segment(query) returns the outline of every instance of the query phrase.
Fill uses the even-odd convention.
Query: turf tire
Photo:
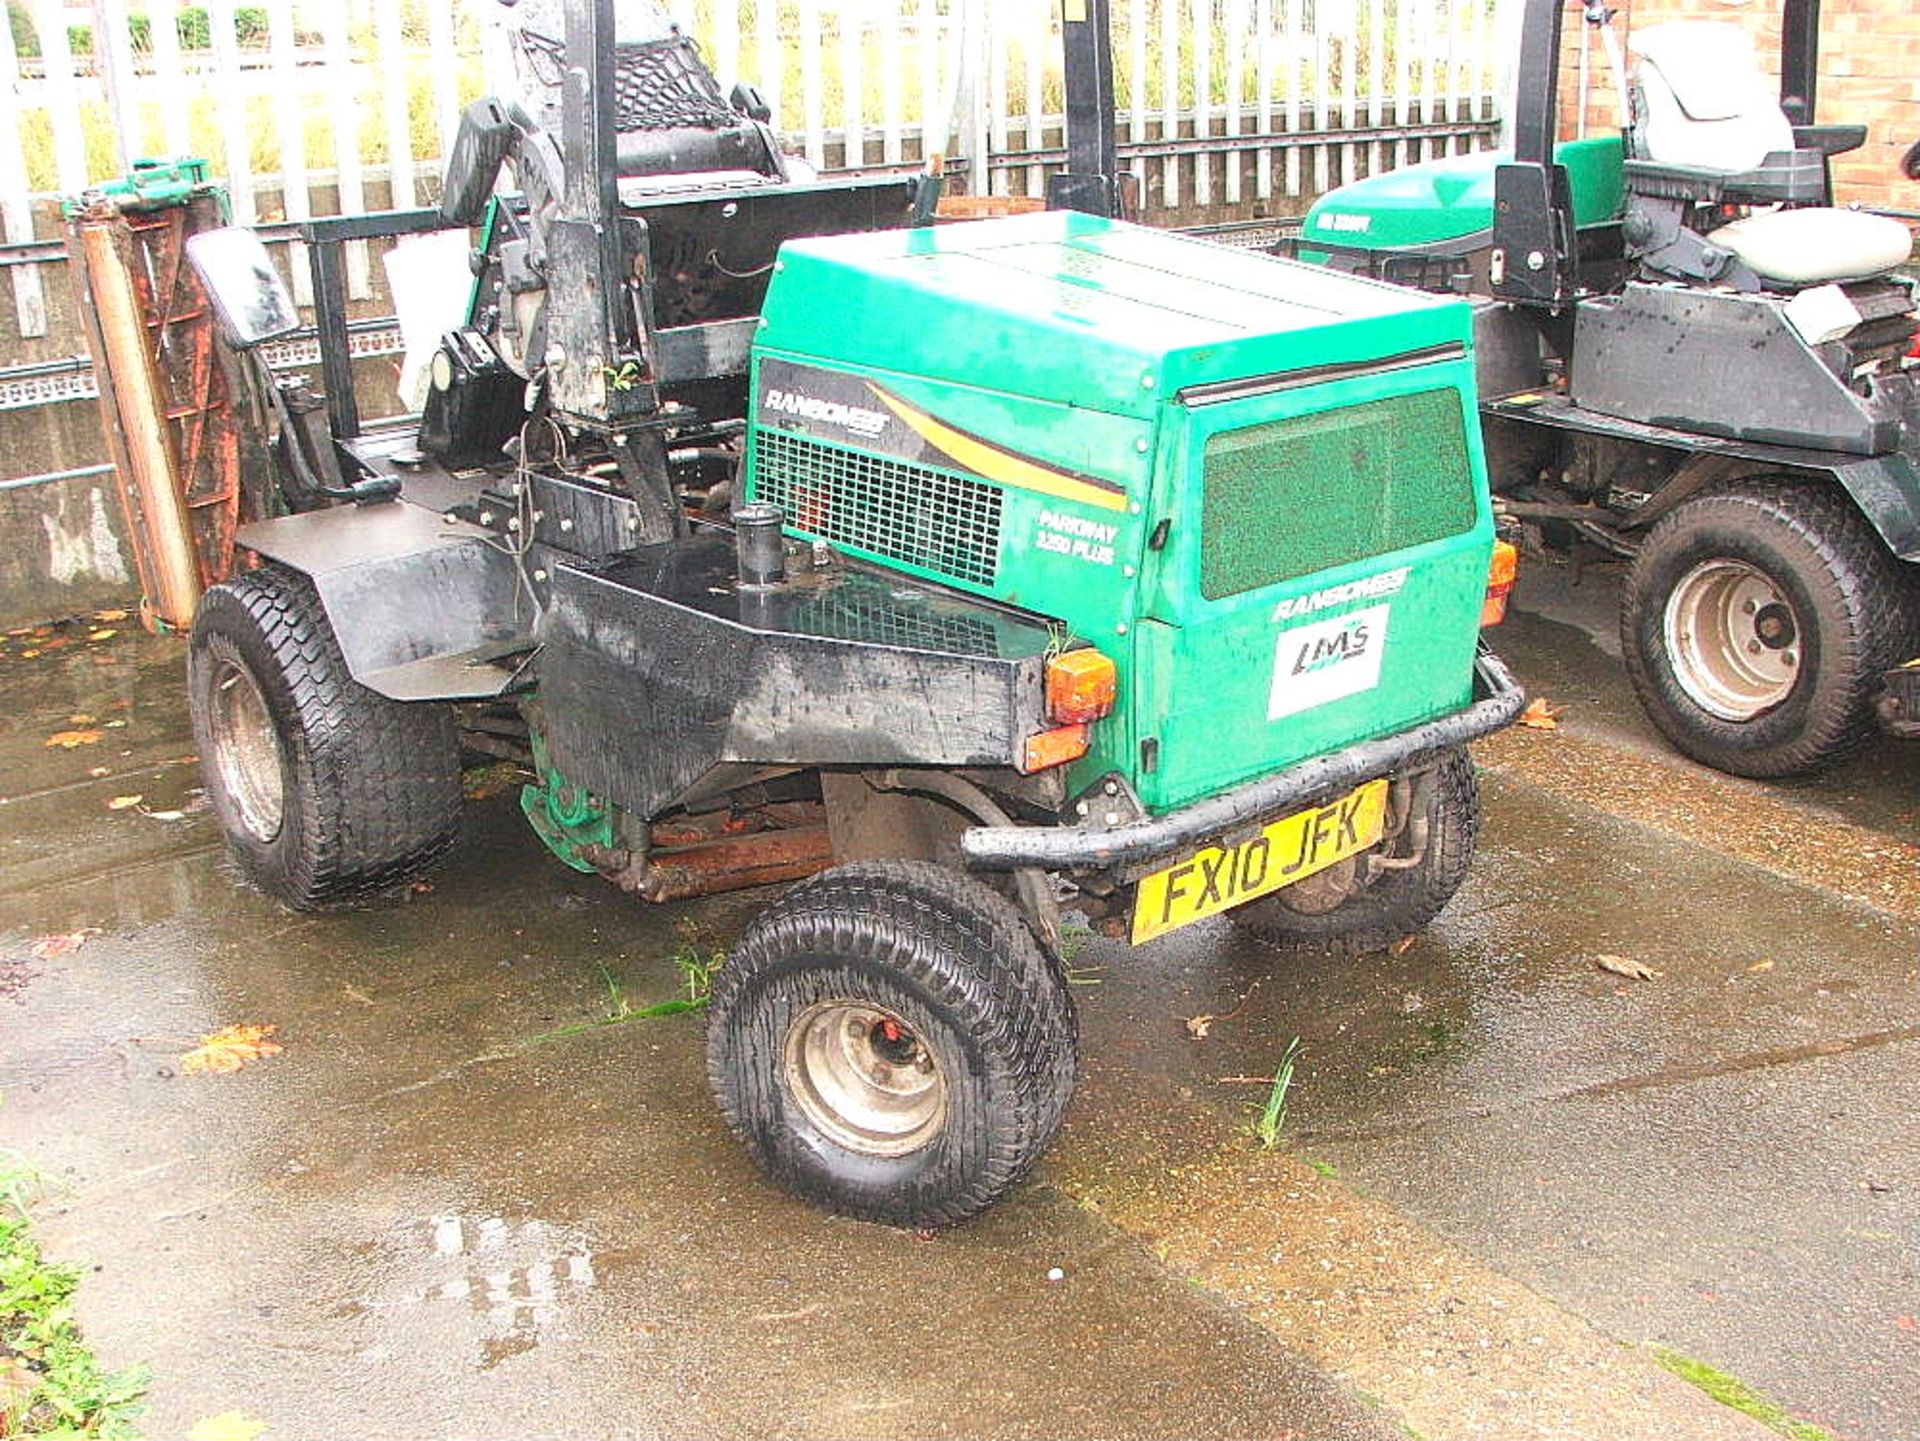
[[[395,702],[354,682],[310,580],[294,572],[268,566],[207,590],[196,614],[189,651],[189,691],[194,732],[210,802],[242,870],[261,888],[297,909],[311,909],[379,894],[415,879],[450,848],[458,833],[462,800],[458,743],[451,712],[444,704]]]
[[[708,1077],[723,1114],[765,1172],[782,1187],[839,1213],[915,1230],[952,1226],[993,1204],[1026,1174],[1057,1133],[1074,1085],[1076,1024],[1065,978],[1008,900],[963,874],[923,861],[853,863],[824,873],[791,890],[758,918],[714,978],[708,1029]],[[793,1059],[816,1016],[857,1016],[865,1009],[897,1020],[942,1088],[943,1106],[923,1130],[894,1139],[894,1151],[823,1120],[811,1066]]]

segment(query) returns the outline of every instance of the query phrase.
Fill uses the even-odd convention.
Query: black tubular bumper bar
[[[1514,723],[1526,703],[1526,695],[1504,663],[1483,644],[1475,661],[1474,701],[1465,709],[1394,735],[1356,744],[1162,816],[1110,828],[993,826],[969,828],[961,838],[962,857],[970,867],[985,870],[1008,870],[1032,867],[1056,871],[1129,869],[1222,839],[1288,813],[1312,801],[1340,793],[1440,751],[1464,744]]]

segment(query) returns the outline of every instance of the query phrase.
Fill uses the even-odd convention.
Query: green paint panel
[[[1312,205],[1302,226],[1302,245],[1318,241],[1347,248],[1388,251],[1428,248],[1443,250],[1452,242],[1486,243],[1493,219],[1494,167],[1512,158],[1512,151],[1486,151],[1434,160],[1366,178],[1333,191]],[[1589,226],[1618,218],[1623,201],[1622,143],[1618,135],[1565,142],[1556,149],[1556,158],[1567,168],[1578,225]]]
[[[1184,387],[1335,364],[1460,341],[1469,329],[1464,310],[1350,276],[1330,285],[1325,272],[1203,241],[1068,212],[1049,212],[976,223],[787,242],[767,298],[759,346],[847,366],[888,371],[1151,420],[1162,397]]]
[[[1118,770],[1157,812],[1359,740],[1390,733],[1466,704],[1493,537],[1473,400],[1470,311],[1464,303],[1077,214],[1054,213],[950,227],[792,242],[783,248],[754,355],[746,476],[747,495],[781,504],[791,530],[869,559],[1043,616],[1112,657],[1120,669],[1121,709],[1094,727],[1094,752],[1069,777],[1076,787]]]
[[[1155,699],[1135,720],[1140,736],[1158,739],[1159,768],[1138,780],[1145,800],[1156,810],[1178,805],[1362,739],[1388,735],[1466,705],[1494,535],[1468,361],[1442,360],[1187,410],[1164,439],[1162,489],[1154,511],[1170,518],[1169,546],[1147,567],[1136,658],[1141,693]],[[1301,442],[1255,486],[1239,468],[1220,469],[1219,457],[1289,434]],[[1207,584],[1265,552],[1278,579],[1246,589]],[[1361,547],[1352,531],[1365,527],[1372,543]],[[1241,543],[1246,531],[1261,538],[1259,547]],[[1344,514],[1351,529],[1326,524]]]

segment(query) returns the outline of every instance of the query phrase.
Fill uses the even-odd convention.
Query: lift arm
[[[1521,33],[1514,123],[1515,153],[1513,160],[1496,167],[1490,283],[1493,293],[1502,300],[1557,311],[1571,299],[1577,283],[1577,254],[1573,204],[1567,172],[1554,159],[1558,125],[1557,86],[1566,0],[1526,0]]]
[[[1068,162],[1066,171],[1050,179],[1047,198],[1050,208],[1078,210],[1110,218],[1120,215],[1116,125],[1109,0],[1062,0]]]

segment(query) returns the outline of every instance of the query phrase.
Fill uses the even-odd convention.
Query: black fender
[[[372,505],[342,506],[253,523],[240,529],[237,544],[311,580],[355,682],[397,701],[482,699],[502,695],[515,680],[516,669],[508,658],[533,644],[516,563],[488,530],[402,500]]]
[[[1570,404],[1563,396],[1533,393],[1481,398],[1483,422],[1497,420],[1561,431],[1574,436],[1594,436],[1678,453],[1685,457],[1647,501],[1621,516],[1620,524],[1628,533],[1646,529],[1686,499],[1705,488],[1772,474],[1833,483],[1847,494],[1894,557],[1906,562],[1920,562],[1920,457],[1910,447],[1868,455],[1693,433],[1664,426],[1619,419]]]
[[[1920,561],[1920,464],[1903,451],[1880,456],[1852,459],[1829,468],[1828,473],[1845,489],[1894,555],[1904,561]]]
[[[1709,486],[1764,476],[1797,476],[1833,483],[1846,493],[1892,554],[1901,561],[1920,562],[1920,465],[1901,451],[1869,457],[1831,455],[1818,462],[1808,462],[1809,452],[1784,449],[1770,456],[1767,447],[1749,447],[1737,460],[1719,447],[1691,458],[1659,492],[1628,519],[1629,528],[1642,531],[1688,498]]]

